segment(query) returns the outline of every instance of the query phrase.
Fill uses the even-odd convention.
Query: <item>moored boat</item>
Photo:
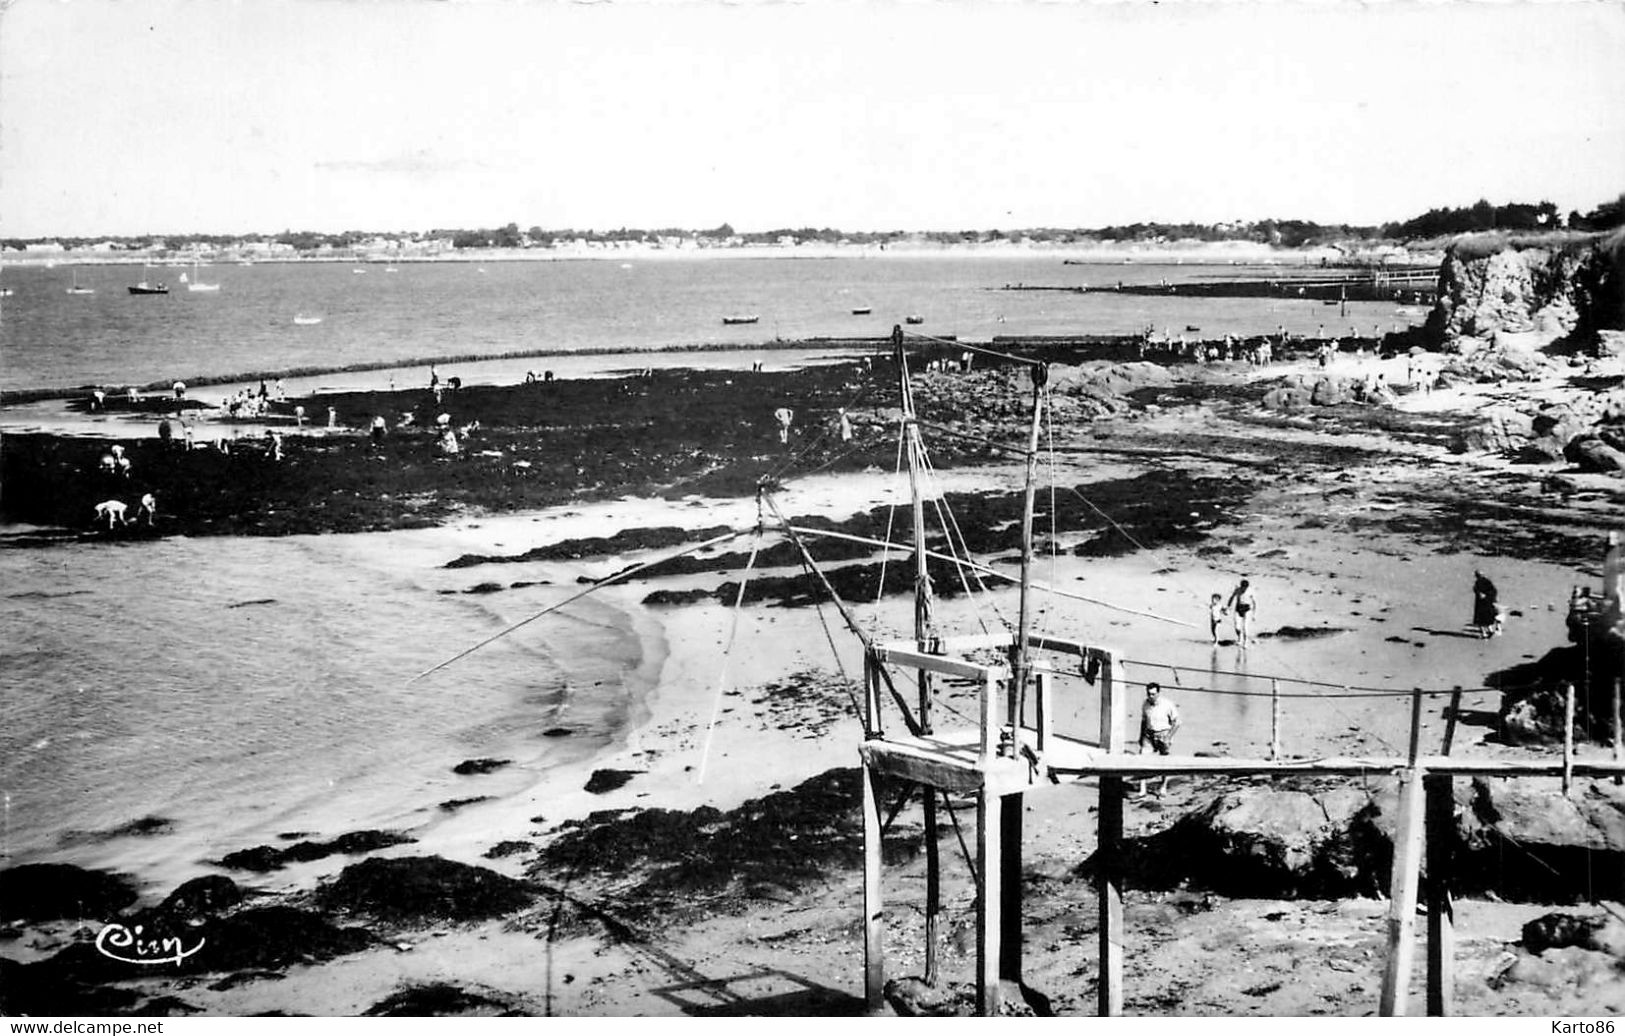
[[[909,315],[905,317],[905,323],[911,325],[916,325],[923,324],[924,320],[923,315],[919,315]]]
[[[872,313],[872,307],[865,306],[863,307],[854,307],[851,311],[853,315],[868,315]]]
[[[757,323],[759,319],[759,315],[751,314],[753,315],[742,315],[724,316],[721,322],[725,325],[734,325],[753,324]]]

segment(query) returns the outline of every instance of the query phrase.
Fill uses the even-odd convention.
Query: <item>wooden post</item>
[[[926,866],[926,900],[924,926],[925,953],[924,980],[928,986],[935,986],[938,980],[939,919],[941,910],[940,881],[940,858],[938,840],[937,788],[923,783]]]
[[[1271,679],[1271,727],[1270,760],[1279,760],[1281,752],[1280,739],[1281,704],[1279,694],[1278,680]]]
[[[1424,779],[1426,804],[1428,940],[1427,949],[1427,1015],[1436,1017],[1451,1015],[1454,989],[1454,947],[1453,906],[1451,893],[1455,831],[1452,776],[1446,774],[1430,774]]]
[[[1023,920],[1022,855],[1024,793],[1002,795],[1000,814],[1002,823],[1001,842],[1003,852],[1000,914],[1001,924],[998,978],[1018,983],[1021,979],[1023,960],[1022,931]]]
[[[1124,721],[1125,703],[1115,681],[1116,658],[1112,652],[1095,649],[1095,657],[1100,660],[1099,680],[1100,684],[1100,746],[1104,752],[1121,755],[1125,749]]]
[[[1616,762],[1620,762],[1625,755],[1625,749],[1622,749],[1622,731],[1621,708],[1622,682],[1621,678],[1616,677],[1613,687],[1612,706],[1612,729],[1613,757]],[[1616,773],[1613,779],[1616,786],[1620,785],[1625,778]]]
[[[1423,826],[1422,775],[1416,764],[1419,752],[1421,691],[1413,690],[1409,767],[1401,795],[1399,814],[1394,837],[1394,854],[1391,878],[1387,946],[1388,953],[1380,997],[1379,1012],[1382,1016],[1405,1016],[1414,954],[1415,919],[1421,858]]]
[[[1099,779],[1096,889],[1098,904],[1098,959],[1097,1014],[1106,1017],[1121,1016],[1123,1004],[1123,962],[1122,958],[1123,914],[1121,867],[1125,782],[1123,778],[1102,775]]]
[[[1036,674],[1036,713],[1034,719],[1036,734],[1036,748],[1041,758],[1053,739],[1053,674],[1046,672]]]
[[[881,886],[882,840],[882,819],[880,813],[880,798],[876,784],[878,777],[865,761],[861,769],[862,805],[864,832],[864,906],[865,936],[865,996],[867,1010],[878,1011],[883,1005],[884,970],[883,941],[883,908]]]
[[[1565,683],[1565,702],[1563,740],[1563,754],[1562,791],[1566,796],[1571,788],[1574,750],[1573,728],[1575,707],[1575,689],[1573,683]]]
[[[1001,798],[984,784],[978,794],[977,986],[978,994],[978,1013],[983,1016],[996,1016],[999,1011],[999,967],[1001,960],[1000,938],[1002,930],[1001,914],[1003,881],[1001,874],[1002,853],[1000,844],[1003,825],[1001,814]]]
[[[980,733],[979,765],[985,772],[996,755],[999,738],[999,727],[997,713],[997,682],[991,672],[985,677],[979,703],[981,728]]]
[[[1458,685],[1453,688],[1446,718],[1446,726],[1441,748],[1440,754],[1446,756],[1450,754],[1457,725],[1463,691],[1462,687]]]
[[[1009,705],[1009,723],[1012,740],[1012,753],[1019,755],[1020,724],[1031,667],[1029,643],[1031,570],[1034,550],[1032,527],[1035,507],[1036,482],[1043,414],[1043,390],[1047,380],[1047,364],[1038,363],[1029,369],[1032,385],[1032,413],[1028,446],[1021,537],[1021,558],[1016,639],[1012,649],[1011,665],[1013,684]]]

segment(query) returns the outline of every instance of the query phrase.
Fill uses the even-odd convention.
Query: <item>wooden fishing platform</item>
[[[976,796],[977,969],[978,1011],[985,1016],[1000,1013],[1000,982],[1020,982],[1022,954],[1021,880],[1023,795],[1092,777],[1098,785],[1096,877],[1099,933],[1098,1014],[1120,1015],[1123,1004],[1124,919],[1123,818],[1128,779],[1186,775],[1293,777],[1312,775],[1395,775],[1402,780],[1388,918],[1388,956],[1379,1004],[1382,1015],[1405,1015],[1415,949],[1418,902],[1426,902],[1427,1014],[1451,1014],[1454,942],[1450,871],[1455,778],[1485,776],[1562,778],[1620,777],[1625,771],[1620,757],[1577,759],[1567,744],[1561,759],[1502,759],[1450,756],[1456,702],[1447,714],[1446,751],[1424,757],[1419,750],[1422,693],[1412,693],[1412,743],[1406,756],[1267,758],[1133,754],[1126,749],[1126,699],[1115,652],[1059,638],[1031,636],[1026,647],[1077,660],[1066,666],[1031,664],[1032,696],[1025,701],[1013,666],[1022,652],[1017,633],[872,644],[866,655],[866,739],[859,749],[864,773],[866,999],[872,1010],[882,1006],[885,981],[880,777],[922,786],[930,803],[939,792]],[[930,687],[926,674],[978,684],[978,722],[934,730],[908,717],[906,731],[886,732],[881,728],[882,692],[890,683],[886,667],[916,670],[922,687]],[[1099,698],[1099,735],[1094,741],[1053,732],[1057,684],[1078,679],[1096,685]],[[935,972],[934,916],[939,907],[939,878],[933,865],[927,872],[927,974]],[[1013,663],[972,661],[992,651],[1007,651]],[[935,825],[928,823],[926,837],[934,849]]]

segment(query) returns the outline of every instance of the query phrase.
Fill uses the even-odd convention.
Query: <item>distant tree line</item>
[[[74,250],[110,241],[115,249],[181,252],[205,245],[223,249],[244,243],[274,242],[304,253],[327,249],[346,250],[380,238],[416,242],[428,240],[449,241],[453,249],[486,249],[551,248],[562,242],[655,244],[663,239],[701,239],[713,242],[770,245],[787,239],[802,243],[880,245],[906,241],[924,241],[946,245],[1029,241],[1047,244],[1092,244],[1104,242],[1246,241],[1288,248],[1323,245],[1356,240],[1416,241],[1489,230],[1530,231],[1556,230],[1605,231],[1625,224],[1624,194],[1587,212],[1571,211],[1565,220],[1552,202],[1493,204],[1483,199],[1468,207],[1434,209],[1406,221],[1367,226],[1281,219],[1209,224],[1144,222],[1091,228],[1046,228],[939,231],[844,231],[829,227],[788,227],[741,233],[727,223],[703,231],[678,228],[591,230],[529,228],[523,231],[513,222],[501,227],[436,229],[425,233],[360,231],[327,232],[286,230],[276,234],[208,234],[0,239],[0,249],[20,250],[50,240]]]

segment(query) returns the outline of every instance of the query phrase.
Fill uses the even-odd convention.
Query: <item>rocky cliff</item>
[[[1460,239],[1448,249],[1440,271],[1438,300],[1426,323],[1426,335],[1436,347],[1459,350],[1486,344],[1500,344],[1509,336],[1528,336],[1540,345],[1567,336],[1582,350],[1596,348],[1603,352],[1625,351],[1625,255],[1624,229],[1604,236],[1572,239],[1541,238],[1523,240],[1480,236]]]

